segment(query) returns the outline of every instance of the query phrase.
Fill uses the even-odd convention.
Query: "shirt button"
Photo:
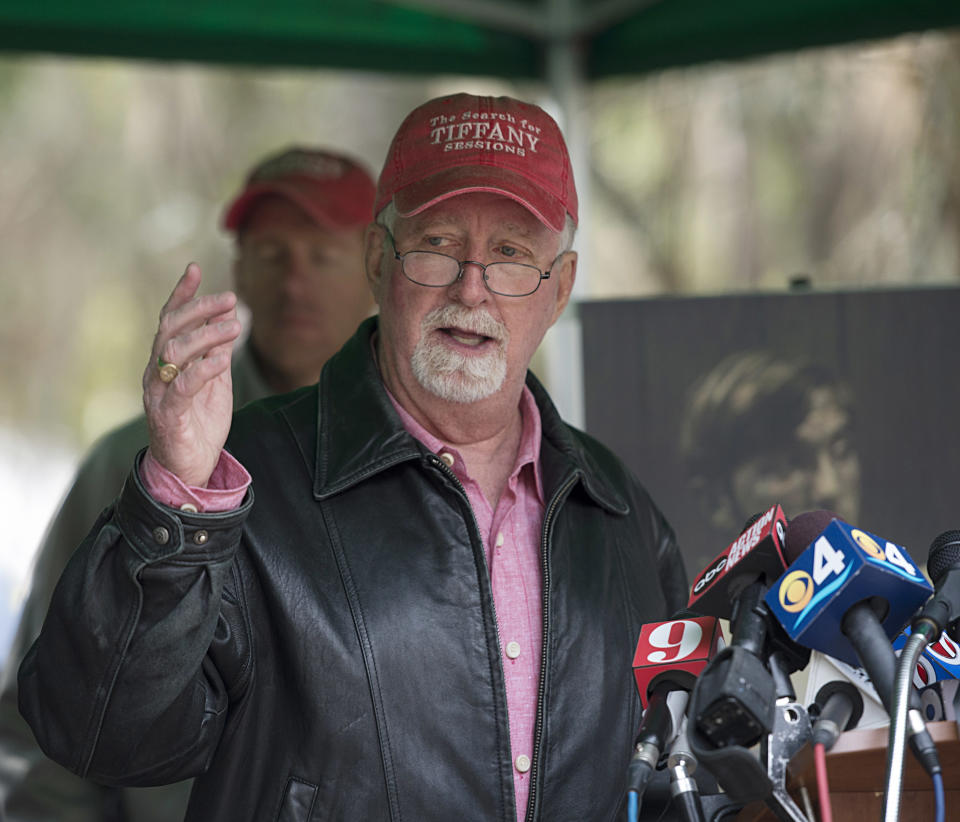
[[[510,641],[506,646],[506,655],[511,659],[515,659],[521,654],[521,649],[520,644],[516,641]]]
[[[495,543],[496,547],[501,547],[504,543],[504,537],[502,532],[498,532],[497,534]]]
[[[531,759],[527,756],[522,754],[517,756],[514,763],[516,770],[520,773],[525,773],[529,771],[531,766]]]
[[[452,468],[454,463],[455,459],[454,455],[449,452],[444,451],[439,454],[441,459],[447,466]]]
[[[187,502],[180,506],[180,510],[187,513],[198,513],[198,508],[192,503]]]
[[[161,545],[165,545],[169,540],[169,532],[167,528],[160,526],[154,528],[152,534],[155,542]]]

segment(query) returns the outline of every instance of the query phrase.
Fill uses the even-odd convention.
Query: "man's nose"
[[[464,305],[472,307],[480,304],[489,299],[490,293],[486,287],[484,279],[485,270],[482,264],[476,261],[469,260],[461,262],[461,275],[449,288],[451,297]]]
[[[291,293],[299,293],[307,283],[314,276],[314,270],[306,254],[292,252],[284,256],[280,271],[280,277],[283,289]]]

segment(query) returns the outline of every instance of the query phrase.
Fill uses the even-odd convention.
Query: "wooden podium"
[[[871,822],[882,819],[883,795],[885,781],[888,727],[854,730],[843,733],[834,747],[827,755],[826,761],[833,815],[836,822]],[[941,721],[926,724],[936,745],[943,770],[947,819],[960,819],[960,741],[956,722]],[[908,749],[905,757],[900,817],[903,822],[933,818],[935,806],[932,781]],[[808,744],[794,758],[789,767],[789,790],[799,807],[804,808],[800,790],[805,787],[814,808],[818,808],[816,775],[812,748]],[[761,803],[751,803],[736,816],[737,822],[776,822],[776,816]]]

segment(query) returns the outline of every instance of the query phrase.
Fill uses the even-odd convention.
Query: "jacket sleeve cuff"
[[[142,461],[145,452],[141,451],[116,503],[115,515],[117,526],[132,549],[145,562],[150,564],[178,556],[183,560],[204,562],[235,550],[240,541],[240,533],[254,501],[253,489],[247,486],[241,505],[225,512],[194,513],[165,505],[149,495],[141,479]]]

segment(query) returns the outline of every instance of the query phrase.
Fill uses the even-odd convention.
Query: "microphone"
[[[788,528],[785,553],[791,564],[766,595],[766,603],[794,641],[850,664],[860,664],[866,671],[888,715],[891,711],[897,661],[890,642],[933,591],[904,548],[846,524],[827,511],[814,511],[796,516]],[[935,748],[924,727],[915,693],[911,714],[911,745],[929,774],[939,770]]]
[[[913,679],[915,687],[921,689],[938,681],[960,678],[960,646],[945,630],[937,640],[926,645],[917,661],[917,665]],[[902,651],[913,631],[909,626],[893,640],[892,647],[898,654]]]
[[[889,725],[890,718],[865,669],[859,666],[853,666],[813,650],[806,685],[806,695],[810,704],[809,709],[812,720],[816,715],[817,706],[814,695],[819,693],[820,689],[833,681],[844,680],[857,689],[862,698],[864,706],[863,713],[856,726],[860,728],[873,728]]]
[[[794,641],[853,665],[863,664],[881,695],[885,684],[874,677],[867,662],[879,656],[892,657],[891,641],[909,621],[910,617],[927,599],[933,590],[903,548],[842,522],[829,511],[815,511],[799,515],[792,521],[787,533],[785,555],[792,563],[771,588],[765,598],[768,607]]]
[[[825,751],[829,751],[835,744],[842,732],[855,727],[863,714],[864,704],[860,690],[852,683],[845,680],[835,680],[825,683],[819,690],[815,699],[817,714],[813,727],[811,744],[824,744]]]
[[[644,713],[634,744],[635,751],[628,769],[628,793],[642,795],[663,751],[678,734],[691,690],[699,674],[724,644],[719,620],[714,617],[692,615],[663,622],[646,624],[641,628],[633,661],[634,676]]]
[[[929,644],[924,650],[924,656],[932,661],[936,679],[955,679],[960,678],[960,644],[945,631],[938,640]],[[898,648],[895,643],[894,648]]]
[[[700,574],[691,591],[690,606],[715,616],[732,618],[732,646],[722,649],[701,674],[691,695],[687,731],[690,750],[721,784],[730,799],[741,804],[762,799],[782,820],[800,820],[804,818],[786,790],[786,764],[807,740],[811,729],[805,707],[794,704],[795,695],[789,681],[789,670],[803,667],[810,654],[799,649],[771,620],[763,598],[771,581],[776,579],[786,566],[783,550],[787,519],[778,504],[748,521],[739,537]],[[760,742],[760,757],[751,749]]]
[[[960,680],[952,679],[938,680],[920,689],[919,694],[921,705],[921,710],[927,722],[944,721],[957,721],[960,714],[957,703],[960,698]]]
[[[931,579],[935,585],[935,593],[913,624],[914,631],[923,623],[931,624],[931,636],[937,636],[944,631],[952,639],[960,642],[960,632],[957,625],[960,620],[960,531],[952,530],[940,534],[933,542],[929,551],[927,569]]]
[[[687,608],[731,620],[735,600],[748,585],[759,579],[770,583],[780,575],[787,564],[783,551],[785,534],[787,529],[787,518],[778,504],[768,510],[750,518],[739,536],[704,569],[692,585]]]
[[[838,678],[843,678],[857,688],[864,700],[864,712],[857,727],[875,727],[889,724],[890,719],[867,673],[862,667],[850,665],[835,658],[814,651],[811,655],[807,681],[807,695],[817,693],[819,688]],[[943,633],[937,642],[927,646],[917,660],[912,682],[919,693],[921,702],[920,709],[927,722],[933,721],[923,701],[924,689],[939,683],[948,683],[960,677],[960,645]],[[898,657],[912,632],[908,627],[893,640],[892,647]]]
[[[775,722],[778,685],[768,669],[764,656],[768,633],[763,597],[771,581],[777,578],[786,566],[783,549],[787,518],[778,504],[750,519],[736,540],[707,566],[693,585],[688,607],[732,621],[731,646],[722,650],[698,680],[693,698],[694,706],[691,718],[694,725],[691,741],[698,756],[703,757],[701,734],[715,748],[734,746],[750,747],[772,730]],[[779,657],[775,663],[778,675],[783,669]]]
[[[648,707],[651,691],[662,682],[668,682],[674,689],[691,691],[697,677],[724,644],[720,623],[716,617],[694,615],[690,612],[685,612],[686,616],[662,622],[645,624],[641,628],[632,665],[637,689],[644,709]]]

